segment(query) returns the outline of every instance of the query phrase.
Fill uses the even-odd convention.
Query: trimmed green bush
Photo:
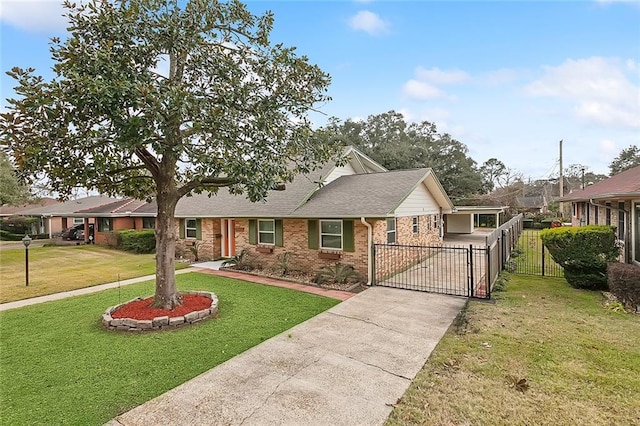
[[[9,232],[5,230],[0,230],[0,240],[3,241],[20,241],[24,236],[24,234],[20,235]]]
[[[140,254],[153,253],[155,250],[156,245],[155,232],[154,230],[123,230],[117,231],[116,235],[117,248],[128,251]]]
[[[609,289],[618,299],[624,306],[632,310],[638,310],[640,306],[640,267],[635,265],[619,263],[613,263],[608,266],[607,274]]]
[[[602,289],[608,289],[606,273],[608,263],[616,261],[619,254],[614,228],[610,226],[598,226],[594,225],[582,227],[566,227],[546,229],[540,233],[541,240],[550,253],[554,261],[563,267],[566,280],[572,287],[597,290]]]

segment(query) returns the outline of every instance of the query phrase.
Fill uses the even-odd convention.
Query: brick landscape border
[[[185,291],[181,294],[191,294],[204,296],[212,300],[210,307],[199,311],[195,311],[182,316],[173,317],[165,316],[156,317],[152,320],[140,320],[129,318],[112,318],[111,314],[122,306],[135,301],[144,299],[139,297],[118,305],[110,307],[102,314],[102,324],[106,329],[114,331],[131,331],[138,332],[162,330],[176,328],[202,321],[215,315],[218,309],[218,298],[214,293],[203,291]]]

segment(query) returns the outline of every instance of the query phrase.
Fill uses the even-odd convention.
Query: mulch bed
[[[183,316],[189,313],[206,309],[210,307],[212,302],[211,299],[201,295],[187,294],[182,294],[182,304],[171,310],[160,309],[150,306],[153,302],[153,297],[134,301],[122,306],[111,314],[112,318],[129,318],[139,320],[152,320],[157,317],[167,316],[171,318]]]
[[[286,275],[283,276],[281,273],[277,273],[272,270],[255,268],[249,270],[232,266],[221,268],[226,270],[235,271],[246,273],[253,275],[271,278],[303,284],[327,289],[347,291],[357,293],[361,291],[365,288],[364,283],[346,282],[348,283],[338,283],[327,281],[320,284],[314,282],[316,274],[314,274],[302,271],[291,271]]]

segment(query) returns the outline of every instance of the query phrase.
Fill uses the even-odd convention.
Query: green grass
[[[507,288],[495,305],[471,301],[460,321],[449,330],[392,413],[387,425],[436,424],[503,425],[574,424],[638,424],[640,417],[640,316],[616,312],[605,307],[601,293],[570,288],[564,279],[512,276]],[[524,378],[530,387],[522,393],[513,384]]]
[[[197,289],[213,291],[219,296],[219,318],[207,320],[194,326],[170,331],[139,334],[107,332],[100,327],[100,316],[107,307],[133,298],[152,294],[154,285],[149,282],[74,298],[7,311],[0,313],[0,389],[0,425],[33,424],[100,424],[204,372],[267,339],[337,304],[335,300],[281,288],[254,284],[202,274],[191,273],[177,276],[180,290]]]
[[[515,259],[517,273],[542,276],[543,266],[542,268],[543,258],[543,245],[539,235],[540,230],[524,229],[517,243],[517,247],[523,252]],[[563,277],[563,270],[561,266],[554,262],[548,250],[544,247],[544,271],[546,276]]]
[[[0,250],[0,303],[2,303],[71,290],[148,275],[155,273],[155,254],[135,254],[96,245],[82,245],[80,246],[64,246],[36,247],[29,249],[29,287],[25,286],[25,257],[24,248]],[[186,264],[176,263],[176,269],[185,268]]]

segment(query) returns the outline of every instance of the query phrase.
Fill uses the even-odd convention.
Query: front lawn
[[[108,306],[153,293],[153,283],[148,282],[73,298],[6,311],[0,313],[0,378],[1,382],[0,405],[0,423],[8,425],[27,424],[100,424],[204,372],[267,339],[337,304],[336,300],[282,288],[255,284],[197,273],[176,276],[180,290],[198,289],[212,291],[219,297],[219,318],[207,320],[194,326],[170,331],[139,334],[107,332],[100,327],[100,316]]]
[[[565,424],[637,424],[640,420],[640,315],[632,315],[605,308],[600,293],[570,288],[563,278],[536,278],[513,275],[505,293],[500,293],[496,305],[471,300],[460,321],[452,326],[390,416],[387,425],[426,424],[512,425]]]
[[[0,304],[23,299],[71,290],[148,275],[155,274],[155,254],[135,254],[96,245],[81,245],[79,246],[63,246],[35,247],[29,249],[29,287],[25,286],[25,255],[24,248],[0,250]],[[176,269],[181,269],[188,265],[176,262]]]

